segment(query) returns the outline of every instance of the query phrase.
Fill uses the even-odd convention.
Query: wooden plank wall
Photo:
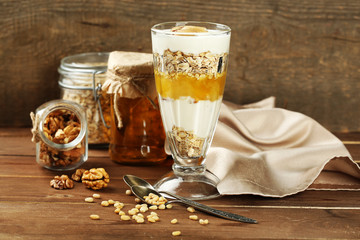
[[[151,52],[150,27],[156,23],[175,20],[198,20],[224,23],[232,27],[231,55],[228,78],[224,99],[239,103],[248,103],[272,96],[277,97],[277,106],[304,113],[314,118],[330,130],[339,132],[360,131],[360,2],[356,0],[319,0],[315,1],[269,0],[184,0],[180,1],[152,0],[38,0],[26,1],[0,0],[0,104],[2,111],[0,115],[0,127],[30,126],[29,112],[46,101],[57,98],[59,93],[57,69],[60,59],[68,55],[85,52],[122,50],[129,51]]]

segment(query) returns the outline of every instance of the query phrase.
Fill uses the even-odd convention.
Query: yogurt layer
[[[183,97],[177,100],[171,99],[163,99],[159,102],[163,118],[163,121],[166,132],[172,131],[173,126],[182,128],[186,131],[192,131],[198,137],[203,138],[207,138],[212,137],[213,131],[217,121],[220,107],[221,105],[222,97],[215,101],[204,100],[196,101],[189,97]]]

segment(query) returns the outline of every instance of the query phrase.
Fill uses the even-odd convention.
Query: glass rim
[[[171,21],[167,22],[164,22],[156,24],[155,25],[151,27],[151,32],[156,33],[165,34],[163,35],[183,36],[205,36],[220,35],[227,34],[231,32],[231,28],[227,25],[218,23],[202,21]],[[219,30],[221,31],[211,32],[180,32],[182,33],[176,32],[168,32],[163,30],[169,30],[173,27],[180,26],[186,26],[188,25],[212,26],[216,28],[209,30]],[[159,29],[159,27],[166,26],[167,26],[168,24],[169,28]]]
[[[39,117],[39,122],[38,124],[40,135],[41,140],[49,146],[57,149],[63,151],[71,150],[72,149],[82,142],[87,133],[87,123],[86,114],[84,108],[79,104],[68,100],[58,99],[57,100],[53,100],[41,105],[38,109],[43,107],[48,108],[47,111],[42,112]],[[65,144],[56,143],[52,141],[46,137],[43,131],[44,126],[44,122],[47,116],[54,111],[64,109],[73,112],[78,118],[80,122],[81,126],[80,132],[77,137],[70,142]],[[50,105],[55,104],[54,107]]]

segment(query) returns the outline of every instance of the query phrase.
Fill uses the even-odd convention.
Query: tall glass
[[[229,27],[221,24],[202,22],[168,22],[155,25],[151,28],[154,63],[154,72],[162,119],[170,151],[174,160],[173,171],[156,183],[155,187],[159,190],[170,192],[193,199],[207,199],[219,196],[216,186],[220,182],[218,178],[207,170],[205,165],[206,155],[211,144],[218,118],[224,90],[227,68],[231,31]]]

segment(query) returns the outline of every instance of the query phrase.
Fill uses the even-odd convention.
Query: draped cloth
[[[219,120],[211,147],[208,153],[206,163],[207,169],[216,175],[220,180],[218,191],[224,195],[250,194],[275,197],[281,197],[293,194],[309,189],[360,189],[360,169],[342,142],[335,136],[313,119],[300,113],[274,107],[275,98],[271,97],[260,102],[245,106],[241,106],[226,102],[222,104]]]

